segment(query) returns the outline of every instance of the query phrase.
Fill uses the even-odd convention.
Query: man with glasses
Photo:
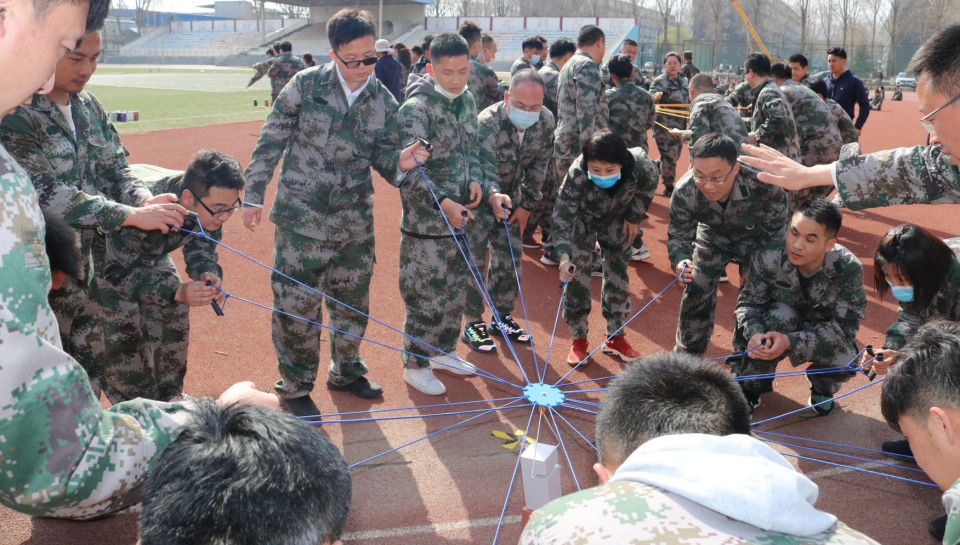
[[[728,263],[737,262],[741,269],[741,285],[747,275],[754,251],[765,244],[782,241],[787,211],[787,196],[781,189],[758,182],[756,169],[737,162],[737,147],[733,139],[720,133],[712,133],[699,138],[691,149],[692,169],[681,178],[671,199],[667,247],[671,265],[678,274],[683,273],[681,280],[687,287],[682,296],[674,350],[687,352],[699,356],[705,352],[713,333],[718,282]]]
[[[925,114],[920,121],[930,134],[930,145],[881,151],[866,155],[844,157],[832,164],[805,167],[775,151],[748,146],[744,148],[752,157],[742,157],[743,161],[767,172],[759,174],[762,181],[790,190],[819,186],[836,186],[846,208],[856,210],[901,204],[933,204],[960,203],[960,88],[960,24],[954,24],[939,31],[919,48],[906,70],[917,75],[917,96],[921,114]]]
[[[98,287],[102,296],[104,325],[107,338],[104,369],[105,393],[113,403],[141,397],[147,399],[172,400],[182,393],[187,364],[190,307],[205,307],[214,302],[221,306],[225,300],[221,287],[222,270],[218,264],[217,243],[190,233],[204,232],[215,240],[221,240],[223,226],[242,205],[241,195],[245,184],[241,167],[235,159],[218,151],[201,150],[191,161],[183,173],[148,167],[133,167],[149,191],[158,194],[173,194],[189,213],[181,229],[171,229],[167,234],[130,228],[112,232],[106,237],[106,263]],[[169,255],[182,247],[186,271],[192,280],[184,283]]]
[[[244,225],[252,231],[260,224],[265,193],[282,154],[283,158],[276,198],[269,219],[276,225],[274,263],[275,269],[329,296],[326,301],[329,326],[347,334],[330,332],[331,361],[326,382],[327,388],[367,399],[382,396],[382,387],[364,377],[368,370],[359,353],[360,340],[366,329],[375,248],[373,224],[373,188],[371,167],[390,183],[396,183],[397,172],[416,168],[416,160],[427,161],[428,153],[419,142],[401,151],[397,121],[398,104],[388,89],[374,77],[376,24],[370,12],[343,8],[326,23],[332,61],[323,67],[299,72],[283,90],[268,117],[246,172],[248,186],[243,214]],[[299,416],[320,414],[310,396],[318,370],[321,333],[316,326],[274,313],[272,333],[281,377],[275,387],[289,410]],[[321,323],[323,298],[274,273],[272,280],[275,309]]]

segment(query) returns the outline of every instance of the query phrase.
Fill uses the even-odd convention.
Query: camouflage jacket
[[[88,271],[86,282],[93,282],[91,254],[93,245],[102,243],[100,233],[117,231],[130,211],[152,196],[148,189],[134,176],[126,161],[127,152],[101,104],[88,92],[70,96],[73,120],[76,127],[75,135],[60,109],[45,95],[34,95],[31,105],[18,107],[14,114],[4,117],[0,130],[0,142],[30,175],[38,194],[42,208],[49,213],[60,217],[80,230],[82,255]]]
[[[627,147],[640,147],[646,152],[648,148],[648,131],[653,128],[656,114],[654,101],[650,93],[634,84],[628,81],[619,83],[616,87],[608,89],[605,92],[609,113],[609,128],[625,139]]]
[[[373,187],[370,168],[375,168],[387,181],[395,181],[400,149],[397,128],[397,102],[387,88],[373,76],[350,108],[332,63],[299,72],[282,92],[264,124],[250,163],[245,172],[247,182],[246,203],[261,204],[277,163],[283,154],[276,198],[269,219],[276,225],[314,239],[348,241],[373,236]]]
[[[306,68],[302,60],[291,53],[287,52],[274,59],[269,68],[268,73],[269,77],[275,82],[277,92],[282,91],[295,75]]]
[[[558,115],[558,106],[557,102],[558,92],[558,87],[560,72],[555,63],[551,59],[539,70],[539,74],[543,77],[545,87],[544,106],[549,109],[556,120]]]
[[[794,536],[772,531],[767,531],[727,517],[698,504],[649,485],[633,481],[614,481],[564,496],[535,511],[528,522],[519,541],[520,545],[573,545],[600,543],[620,544],[633,543],[715,543],[798,545],[868,545],[876,542],[839,521],[828,531],[810,536]]]
[[[827,105],[814,91],[792,80],[787,80],[781,88],[782,92],[790,106],[800,140],[801,157],[804,165],[810,166],[833,163],[839,156],[840,148],[843,144],[840,132]]]
[[[846,207],[851,210],[857,210],[902,204],[935,204],[960,203],[960,168],[949,163],[949,157],[943,154],[941,145],[894,149],[850,157],[843,156],[836,164],[836,185]]]
[[[866,300],[863,284],[863,269],[858,257],[840,244],[826,254],[823,266],[812,278],[806,295],[800,285],[798,268],[789,262],[784,241],[780,240],[756,250],[749,276],[741,291],[735,311],[738,325],[744,329],[745,338],[750,339],[753,335],[766,332],[763,322],[763,314],[776,301],[790,306],[798,312],[802,325],[800,331],[786,332],[791,344],[789,352],[791,360],[795,365],[830,357],[854,343],[862,320],[865,314]]]
[[[688,81],[701,72],[700,69],[695,66],[692,61],[688,61],[681,66],[680,72]]]
[[[499,79],[494,70],[474,59],[471,63],[468,84],[468,88],[473,95],[476,102],[477,111],[481,112],[495,103],[503,99],[504,94],[504,90],[500,83]],[[404,86],[407,80],[403,80]]]
[[[528,61],[521,56],[512,64],[510,72],[511,77],[517,72],[524,69],[538,70],[530,61]]]
[[[942,502],[945,508],[947,515],[947,523],[943,541],[943,545],[955,545],[960,542],[960,480],[958,480],[942,495]]]
[[[46,300],[52,279],[44,247],[44,223],[37,195],[29,177],[0,145],[0,283],[0,344],[3,356],[0,360],[0,505],[34,516],[84,519],[104,515],[140,502],[143,483],[156,455],[174,440],[188,415],[180,405],[138,399],[117,404],[105,411],[91,391],[85,370],[63,351],[56,320]]]
[[[505,102],[500,101],[479,114],[479,140],[485,163],[484,172],[497,173],[496,181],[500,192],[510,196],[514,207],[521,207],[528,210],[534,210],[542,197],[541,191],[552,158],[550,154],[544,153],[544,149],[551,149],[555,124],[552,114],[546,109],[541,109],[540,119],[525,131],[521,142],[520,132],[508,117],[508,113]]]
[[[118,231],[107,236],[106,247],[106,261],[103,277],[123,294],[139,301],[157,305],[170,305],[174,303],[173,298],[182,281],[168,254],[182,247],[187,274],[194,280],[199,280],[203,273],[210,272],[222,278],[222,269],[218,264],[217,243],[186,232],[190,231],[199,232],[199,226],[193,219],[186,219],[182,230],[171,230],[166,234],[156,231],[144,231],[132,228]],[[143,173],[140,177],[148,188],[156,194],[171,193],[181,196],[182,172],[168,171],[169,175]],[[222,228],[206,234],[218,241],[222,238]]]
[[[689,91],[688,80],[683,75],[679,75],[676,79],[672,79],[665,73],[656,77],[652,82],[649,91],[651,95],[660,92],[664,93],[657,104],[668,108],[672,106],[676,109],[683,110],[689,102]],[[667,127],[682,129],[686,127],[687,119],[664,113],[658,113],[656,121]]]
[[[960,321],[960,257],[955,256],[954,261],[947,275],[945,282],[928,307],[920,310],[916,310],[902,304],[899,305],[898,318],[887,330],[884,344],[885,349],[900,350],[922,325],[936,318],[952,321]]]
[[[398,117],[400,140],[406,143],[422,138],[431,143],[433,147],[429,160],[421,166],[429,181],[429,186],[418,168],[412,169],[403,176],[399,185],[403,212],[400,231],[416,236],[437,237],[451,236],[443,214],[437,204],[447,197],[461,204],[469,203],[469,186],[472,181],[478,181],[484,189],[485,197],[496,191],[496,184],[491,173],[485,175],[483,155],[479,140],[478,114],[472,94],[467,90],[451,102],[435,90],[435,79],[429,76],[412,77],[406,91],[407,100],[400,108]]]
[[[247,87],[251,86],[261,79],[263,77],[268,74],[275,57],[272,57],[265,60],[255,63],[252,68],[254,70],[254,74],[249,81]],[[272,86],[272,79],[271,84]]]
[[[681,260],[692,259],[695,240],[723,251],[742,260],[741,264],[750,265],[749,258],[757,248],[770,243],[783,243],[787,214],[788,199],[783,189],[758,181],[758,170],[741,162],[739,172],[733,180],[734,186],[725,205],[708,201],[695,184],[692,169],[683,175],[678,182],[671,198],[667,248],[672,270]]]
[[[580,155],[582,147],[592,133],[605,128],[609,116],[598,68],[591,56],[579,49],[570,59],[561,71],[558,81],[558,96],[557,101],[558,115],[555,136],[554,157],[566,159],[574,158]]]
[[[753,111],[751,122],[751,130],[755,137],[757,144],[765,144],[799,162],[801,161],[800,140],[794,118],[789,103],[783,93],[772,80],[768,80],[752,90],[754,94]]]
[[[706,92],[697,96],[691,103],[691,108],[689,128],[684,133],[684,141],[688,141],[691,148],[699,138],[711,133],[721,133],[733,139],[739,151],[741,143],[750,143],[749,134],[746,125],[738,111],[734,108],[717,93]]]
[[[741,116],[747,118],[751,117],[746,108],[753,103],[753,90],[746,81],[742,81],[734,87],[726,97],[726,99],[733,107],[737,108]]]
[[[611,188],[601,189],[589,179],[586,166],[581,164],[582,156],[577,158],[572,164],[562,183],[553,213],[552,239],[558,255],[570,254],[573,241],[586,237],[590,233],[606,232],[608,239],[616,240],[622,237],[623,221],[638,224],[650,206],[659,178],[658,168],[641,148],[631,148],[632,165],[625,165],[621,172],[621,179]]]
[[[425,56],[421,56],[416,63],[412,65],[410,70],[410,74],[426,74],[426,67],[429,63]]]
[[[609,58],[600,65],[600,70],[601,78],[605,90],[613,88],[614,86],[611,81],[609,69]],[[635,66],[632,74],[628,81],[642,88],[643,86],[643,77],[638,67]]]
[[[854,124],[846,112],[837,102],[832,99],[826,99],[825,101],[840,132],[843,144],[859,143],[859,136],[856,131]]]

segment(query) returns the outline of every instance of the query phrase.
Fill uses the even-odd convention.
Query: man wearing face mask
[[[522,43],[522,55],[513,64],[511,68],[511,76],[521,70],[528,69],[537,70],[536,66],[539,62],[544,52],[544,43],[536,36],[531,36],[524,39]]]
[[[401,142],[424,140],[433,144],[432,159],[422,170],[414,169],[403,176],[399,185],[402,207],[399,284],[406,308],[404,326],[403,378],[412,387],[428,395],[443,395],[447,388],[433,375],[433,370],[442,370],[461,376],[473,375],[475,366],[457,357],[457,347],[467,288],[474,283],[451,229],[468,233],[483,229],[483,224],[477,220],[479,215],[492,213],[498,221],[506,218],[511,204],[510,196],[500,194],[492,172],[485,168],[478,136],[478,116],[473,96],[467,89],[470,70],[469,46],[462,37],[454,33],[442,33],[433,40],[430,47],[431,62],[424,77],[412,77],[406,91],[407,100],[400,108],[398,121]],[[483,260],[484,248],[473,250],[477,263]],[[477,209],[485,199],[490,208]]]
[[[480,27],[472,21],[465,21],[457,32],[467,41],[470,51],[471,62],[468,88],[473,95],[476,102],[477,111],[481,112],[499,100],[503,93],[498,77],[494,71],[483,63],[478,60],[483,53],[481,37],[482,33]]]
[[[468,287],[464,314],[465,326],[461,339],[475,351],[488,352],[496,349],[487,331],[499,337],[507,336],[513,343],[530,343],[530,337],[511,315],[519,292],[513,268],[521,275],[522,237],[529,217],[542,198],[542,187],[550,169],[551,157],[543,153],[543,149],[552,149],[555,122],[552,114],[544,106],[544,81],[534,70],[521,70],[511,78],[509,92],[504,95],[504,99],[479,114],[479,136],[484,162],[484,172],[496,172],[494,182],[498,184],[500,192],[510,196],[513,208],[507,220],[510,231],[509,239],[502,221],[497,221],[487,202],[480,205],[475,226],[468,230],[467,238],[475,256],[483,256],[489,246],[489,262],[485,284],[500,321],[493,316],[489,325],[483,320],[484,301],[476,284]]]
[[[818,197],[803,202],[793,215],[787,229],[786,240],[766,245],[755,252],[748,279],[742,288],[736,309],[737,326],[734,336],[734,353],[750,352],[734,361],[732,372],[748,380],[740,382],[751,410],[760,405],[760,395],[772,391],[773,378],[749,379],[749,375],[766,374],[775,370],[778,362],[789,356],[794,367],[809,362],[808,373],[820,369],[842,367],[853,363],[858,353],[856,338],[866,307],[862,265],[854,254],[836,242],[843,216],[836,205]],[[855,371],[807,375],[812,388],[808,404],[818,416],[830,415],[836,404],[832,397]]]
[[[344,303],[326,302],[329,326],[356,336],[330,334],[331,361],[326,382],[328,390],[345,391],[364,400],[381,396],[383,388],[363,376],[369,371],[359,352],[359,339],[365,332],[368,318],[345,305],[367,314],[374,256],[372,167],[387,180],[395,183],[398,171],[405,173],[429,157],[419,141],[401,151],[397,128],[397,102],[388,89],[374,77],[376,24],[370,12],[344,8],[326,23],[333,61],[322,67],[298,72],[280,94],[267,119],[245,175],[248,185],[243,216],[244,226],[253,231],[260,222],[265,193],[280,157],[284,157],[278,181],[280,187],[269,218],[276,226],[274,268]],[[273,337],[281,378],[274,386],[290,411],[299,416],[320,414],[311,396],[319,364],[320,335],[315,326],[273,313]],[[276,274],[272,276],[274,308],[321,323],[323,299]]]

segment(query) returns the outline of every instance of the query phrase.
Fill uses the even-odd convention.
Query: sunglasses
[[[346,68],[350,69],[354,69],[358,68],[361,64],[365,66],[374,65],[377,61],[379,57],[373,56],[358,60],[348,61],[341,59],[337,59],[343,63]]]

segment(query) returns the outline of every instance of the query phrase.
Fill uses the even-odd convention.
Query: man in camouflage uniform
[[[422,39],[421,46],[423,53],[421,56],[411,68],[410,73],[421,75],[426,73],[426,66],[430,64],[430,46],[434,37],[432,34],[428,34]]]
[[[741,117],[751,118],[753,113],[749,110],[753,103],[753,93],[749,83],[742,81],[735,86],[724,98],[734,107],[738,109]]]
[[[713,81],[709,75],[701,73],[696,75],[690,83],[689,91],[691,100],[689,129],[685,130],[673,129],[669,133],[683,141],[688,142],[691,149],[699,138],[712,133],[724,134],[733,140],[738,151],[742,143],[750,143],[747,127],[739,113],[726,101],[718,94],[714,92]]]
[[[656,114],[654,101],[650,93],[635,84],[633,76],[637,71],[626,55],[615,55],[604,65],[608,70],[613,86],[605,91],[606,99],[609,112],[609,127],[624,139],[629,147],[639,147],[648,152],[648,133],[653,128]]]
[[[380,386],[364,377],[368,370],[359,352],[359,338],[366,332],[370,282],[374,262],[373,193],[371,167],[389,181],[395,181],[397,170],[415,168],[412,152],[420,152],[419,144],[400,152],[397,128],[397,102],[387,88],[373,76],[374,66],[358,62],[374,55],[375,22],[368,12],[350,9],[339,11],[328,23],[328,33],[336,60],[319,69],[299,72],[283,91],[267,119],[245,175],[248,183],[243,220],[252,231],[259,222],[265,193],[281,154],[285,157],[280,171],[278,194],[269,218],[277,227],[275,233],[274,269],[324,293],[329,316],[331,361],[327,377],[327,388],[369,399],[383,394]],[[275,313],[272,318],[274,343],[281,378],[274,387],[289,408],[298,415],[320,414],[309,395],[313,389],[319,362],[320,332],[312,325]],[[323,297],[273,272],[271,279],[275,309],[321,323]],[[346,65],[341,57],[356,58]]]
[[[271,47],[266,52],[267,59],[256,63],[253,66],[254,74],[251,78],[246,86],[247,89],[254,84],[267,74],[275,58],[275,55]],[[271,77],[271,88],[273,85],[273,80]]]
[[[866,307],[862,265],[855,255],[835,241],[843,219],[838,207],[818,197],[803,202],[791,218],[785,242],[775,242],[756,250],[749,275],[741,291],[736,310],[737,325],[734,337],[734,352],[751,351],[733,362],[733,372],[740,377],[773,372],[782,358],[789,357],[794,367],[811,361],[808,371],[847,366],[858,356],[856,338]],[[830,414],[835,405],[833,396],[856,372],[842,372],[807,375],[811,388],[810,404],[818,415]],[[761,394],[772,391],[773,378],[747,380],[741,383],[751,408],[758,406]]]
[[[522,235],[532,210],[541,202],[541,190],[552,162],[550,156],[543,153],[543,149],[551,149],[555,124],[552,114],[543,107],[544,84],[541,77],[535,71],[522,71],[512,76],[509,93],[509,103],[504,99],[479,114],[479,140],[484,161],[483,172],[495,172],[499,192],[509,195],[514,209],[507,220],[511,232],[508,238],[502,221],[497,221],[488,203],[482,202],[477,210],[476,220],[465,236],[479,267],[489,246],[489,264],[486,268],[485,287],[500,322],[492,317],[489,329],[483,319],[485,303],[476,284],[468,286],[464,314],[465,326],[462,339],[475,350],[490,351],[495,347],[486,332],[509,337],[512,342],[528,343],[530,338],[512,316],[519,289],[517,276],[522,274]]]
[[[466,21],[461,26],[458,32],[467,42],[470,48],[470,55],[471,61],[468,87],[476,102],[477,111],[481,112],[493,104],[501,100],[503,96],[503,89],[494,70],[479,61],[479,57],[482,53],[481,28],[471,21]]]
[[[556,119],[558,115],[558,88],[560,72],[576,52],[576,45],[568,39],[564,38],[560,38],[551,45],[549,51],[550,58],[538,72],[544,80],[545,89],[544,106],[548,108]],[[552,147],[548,152],[552,155],[553,152]]]
[[[281,54],[271,63],[268,71],[268,75],[272,81],[273,89],[272,100],[275,103],[280,93],[293,77],[298,72],[305,69],[306,67],[302,60],[292,54],[292,44],[287,41],[280,43]]]
[[[423,140],[433,143],[431,162],[407,173],[400,183],[402,209],[399,284],[405,306],[403,355],[404,381],[427,395],[442,395],[447,389],[433,374],[433,368],[464,376],[474,374],[473,366],[455,356],[468,283],[473,281],[468,272],[466,250],[453,235],[484,228],[477,215],[492,212],[498,220],[503,220],[510,198],[499,194],[491,173],[486,172],[478,135],[478,117],[472,95],[466,89],[469,71],[469,49],[464,39],[453,33],[442,33],[431,42],[431,64],[426,78],[412,78],[398,116],[400,139],[404,142]],[[487,200],[490,208],[476,209],[482,200]],[[474,260],[482,260],[482,253],[474,252]]]
[[[858,143],[859,138],[853,122],[843,108],[833,99],[825,98],[829,93],[827,85],[825,81],[821,79],[808,79],[806,85],[824,101],[832,116],[840,133],[843,144]]]
[[[85,274],[82,281],[67,277],[61,287],[50,294],[50,304],[57,316],[62,344],[67,353],[79,361],[89,376],[94,394],[98,397],[103,387],[106,344],[116,343],[118,339],[105,338],[102,321],[103,303],[96,279],[103,273],[105,252],[104,233],[112,233],[124,227],[167,230],[167,225],[182,225],[184,209],[175,204],[150,204],[171,202],[170,196],[159,195],[155,198],[133,174],[126,162],[126,152],[105,110],[95,97],[82,89],[95,70],[101,44],[100,32],[91,32],[85,36],[79,47],[58,63],[54,87],[49,95],[35,94],[29,106],[21,106],[0,125],[0,142],[30,174],[44,210],[80,230],[81,252]]]
[[[637,42],[631,39],[625,39],[621,45],[618,55],[626,55],[629,59],[630,64],[635,68],[631,74],[627,79],[638,87],[643,88],[643,76],[638,68],[634,65],[638,52],[638,46]],[[609,62],[613,57],[600,65],[600,69],[601,77],[605,90],[611,89],[617,85],[611,81],[610,75]]]
[[[522,55],[512,64],[510,72],[511,76],[522,69],[538,70],[537,64],[539,63],[541,58],[545,53],[543,42],[537,36],[532,36],[524,39],[522,43]]]
[[[659,161],[664,190],[664,194],[669,196],[673,190],[676,177],[676,167],[683,145],[670,133],[670,129],[685,130],[687,123],[686,114],[662,112],[657,114],[654,136],[660,155]],[[685,111],[689,102],[688,80],[680,72],[680,56],[675,52],[670,52],[664,58],[665,72],[653,80],[650,87],[650,92],[658,104],[676,111]]]
[[[817,485],[794,469],[778,452],[750,435],[750,421],[736,384],[726,371],[709,362],[684,354],[660,353],[626,368],[611,384],[602,401],[596,426],[598,486],[563,496],[535,510],[521,535],[519,545],[574,544],[601,542],[618,543],[775,543],[781,545],[877,545],[873,540],[838,521],[836,517],[815,508]],[[758,488],[770,493],[757,495]]]
[[[667,247],[672,270],[684,274],[682,281],[689,286],[682,295],[674,351],[685,351],[698,356],[705,352],[713,334],[718,283],[728,263],[735,262],[741,266],[741,278],[748,277],[753,253],[762,245],[782,241],[787,215],[787,197],[783,191],[758,181],[756,168],[736,162],[739,152],[732,139],[721,133],[704,135],[691,149],[692,168],[681,178],[671,199]]]
[[[693,63],[693,53],[690,51],[684,51],[683,56],[683,65],[681,68],[681,73],[688,81],[701,72]]]
[[[751,141],[757,145],[763,144],[771,147],[797,161],[801,160],[800,138],[790,105],[783,93],[770,76],[771,68],[769,59],[763,54],[758,53],[748,56],[744,66],[746,72],[745,79],[751,86],[754,97],[751,124]]]

